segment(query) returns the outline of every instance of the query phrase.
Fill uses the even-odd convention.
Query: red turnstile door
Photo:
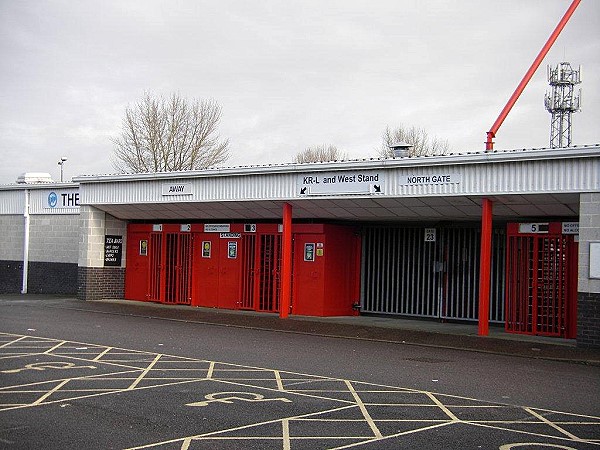
[[[255,234],[242,235],[242,247],[241,251],[242,263],[242,288],[240,305],[240,309],[255,310],[256,282],[257,279],[256,274],[257,270],[256,251],[256,244],[257,238]]]
[[[530,227],[522,227],[529,224],[509,224],[508,231],[507,259],[506,330],[515,333],[571,338],[575,337],[575,328],[577,271],[572,268],[577,265],[576,243],[571,235],[562,235],[560,229],[560,223],[534,224],[534,233],[528,233]],[[540,233],[538,225],[543,225]]]
[[[150,241],[148,245],[149,269],[147,297],[148,301],[159,301],[163,298],[162,294],[163,284],[162,280],[163,276],[162,270],[164,265],[163,256],[162,240],[163,237],[161,233],[150,233]]]
[[[190,304],[191,300],[191,235],[188,233],[166,233],[166,247],[165,252],[166,256],[165,273],[165,291],[164,302],[178,304]]]
[[[258,236],[259,242],[259,247],[257,253],[257,267],[255,283],[255,299],[258,299],[257,311],[274,312],[278,312],[281,288],[280,281],[281,255],[281,235],[277,234],[263,234]]]

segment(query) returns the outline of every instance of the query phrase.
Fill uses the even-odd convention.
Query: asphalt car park
[[[79,311],[35,305],[3,304],[3,331],[0,335],[0,446],[7,448],[94,448],[227,449],[424,448],[524,449],[533,448],[591,449],[600,447],[600,421],[596,397],[581,405],[564,400],[565,408],[548,408],[542,399],[531,404],[513,397],[502,402],[491,401],[476,388],[477,378],[471,371],[464,371],[465,394],[471,382],[473,396],[457,395],[454,388],[430,382],[438,389],[377,383],[380,377],[354,378],[367,372],[352,370],[352,364],[337,369],[335,357],[328,362],[336,376],[324,375],[327,360],[301,371],[291,371],[289,359],[278,357],[277,332],[259,331],[274,342],[268,360],[273,363],[270,367],[247,364],[253,351],[238,343],[246,339],[249,347],[255,345],[247,330],[220,327],[218,332],[209,325],[161,321],[151,317],[109,316],[92,311]],[[599,368],[553,362],[556,371],[572,369],[575,380],[595,380]],[[305,335],[288,335],[285,342],[305,346],[304,356],[295,356],[298,362],[327,350],[311,350]],[[135,334],[128,342],[138,348],[114,345],[125,338],[105,326],[109,322],[118,326],[132,324],[122,335]],[[319,344],[337,349],[346,341],[323,337]],[[597,384],[579,387],[590,398],[599,392]],[[163,344],[184,335],[188,345]],[[560,397],[577,397],[565,391],[554,391],[560,405]],[[191,327],[199,342],[190,342],[186,331]],[[425,348],[421,353],[423,362],[435,355]],[[510,384],[517,381],[498,376],[497,384]],[[430,371],[426,363],[421,363],[421,371]],[[353,364],[364,364],[358,354]],[[149,350],[159,342],[158,352]],[[217,359],[219,345],[223,359]],[[384,366],[370,369],[390,370]],[[76,335],[87,339],[72,339]]]

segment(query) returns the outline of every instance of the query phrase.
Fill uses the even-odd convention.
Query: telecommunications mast
[[[562,62],[554,68],[548,65],[548,80],[551,87],[551,91],[545,95],[545,107],[551,114],[550,148],[557,148],[570,147],[572,139],[571,133],[572,127],[571,114],[580,110],[581,89],[576,95],[574,87],[581,82],[580,77],[581,68],[574,70],[568,62]]]

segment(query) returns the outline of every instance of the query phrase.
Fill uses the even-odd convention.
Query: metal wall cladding
[[[10,190],[0,190],[0,214],[24,214],[26,193],[29,192],[30,214],[35,215],[52,215],[79,214],[79,190],[77,186],[71,187],[56,187],[24,189],[20,187]]]
[[[84,184],[81,193],[81,204],[94,204],[167,203],[193,201],[192,202],[242,200],[288,199],[294,197],[295,187],[295,174],[270,173],[265,167],[265,174],[255,175],[220,176],[191,178],[120,181]],[[191,185],[191,194],[173,195],[163,195],[163,186],[176,184],[183,185]]]
[[[5,215],[23,215],[24,211],[25,196],[25,192],[22,188],[17,190],[0,190],[0,214]]]
[[[600,159],[596,159],[550,160],[535,160],[503,162],[492,164],[469,164],[428,167],[399,168],[390,170],[387,176],[388,180],[387,193],[391,196],[406,196],[491,195],[546,193],[585,192],[600,190]],[[455,182],[435,182],[430,180],[451,178]],[[406,183],[405,178],[414,179],[415,183]]]
[[[301,194],[298,188],[298,177],[319,172],[346,174],[359,171],[381,172],[386,180],[384,192],[375,194],[356,194],[361,197],[401,197],[471,195],[531,194],[538,193],[593,192],[600,191],[600,153],[597,148],[576,151],[557,150],[555,158],[550,151],[538,152],[534,151],[511,154],[479,154],[468,157],[412,158],[405,161],[401,160],[352,161],[343,163],[327,163],[310,165],[261,168],[230,170],[225,174],[192,174],[188,177],[177,177],[169,178],[168,174],[101,177],[82,180],[81,204],[122,204],[265,200],[280,200],[311,197]],[[165,185],[182,185],[182,195],[165,194]],[[342,194],[333,192],[320,198],[335,198]]]

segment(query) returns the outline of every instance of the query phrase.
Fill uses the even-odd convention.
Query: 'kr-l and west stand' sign
[[[320,195],[343,194],[376,194],[385,192],[385,177],[382,172],[374,171],[362,171],[356,172],[352,171],[344,172],[318,172],[311,174],[301,174],[297,176],[297,187],[299,195]]]

